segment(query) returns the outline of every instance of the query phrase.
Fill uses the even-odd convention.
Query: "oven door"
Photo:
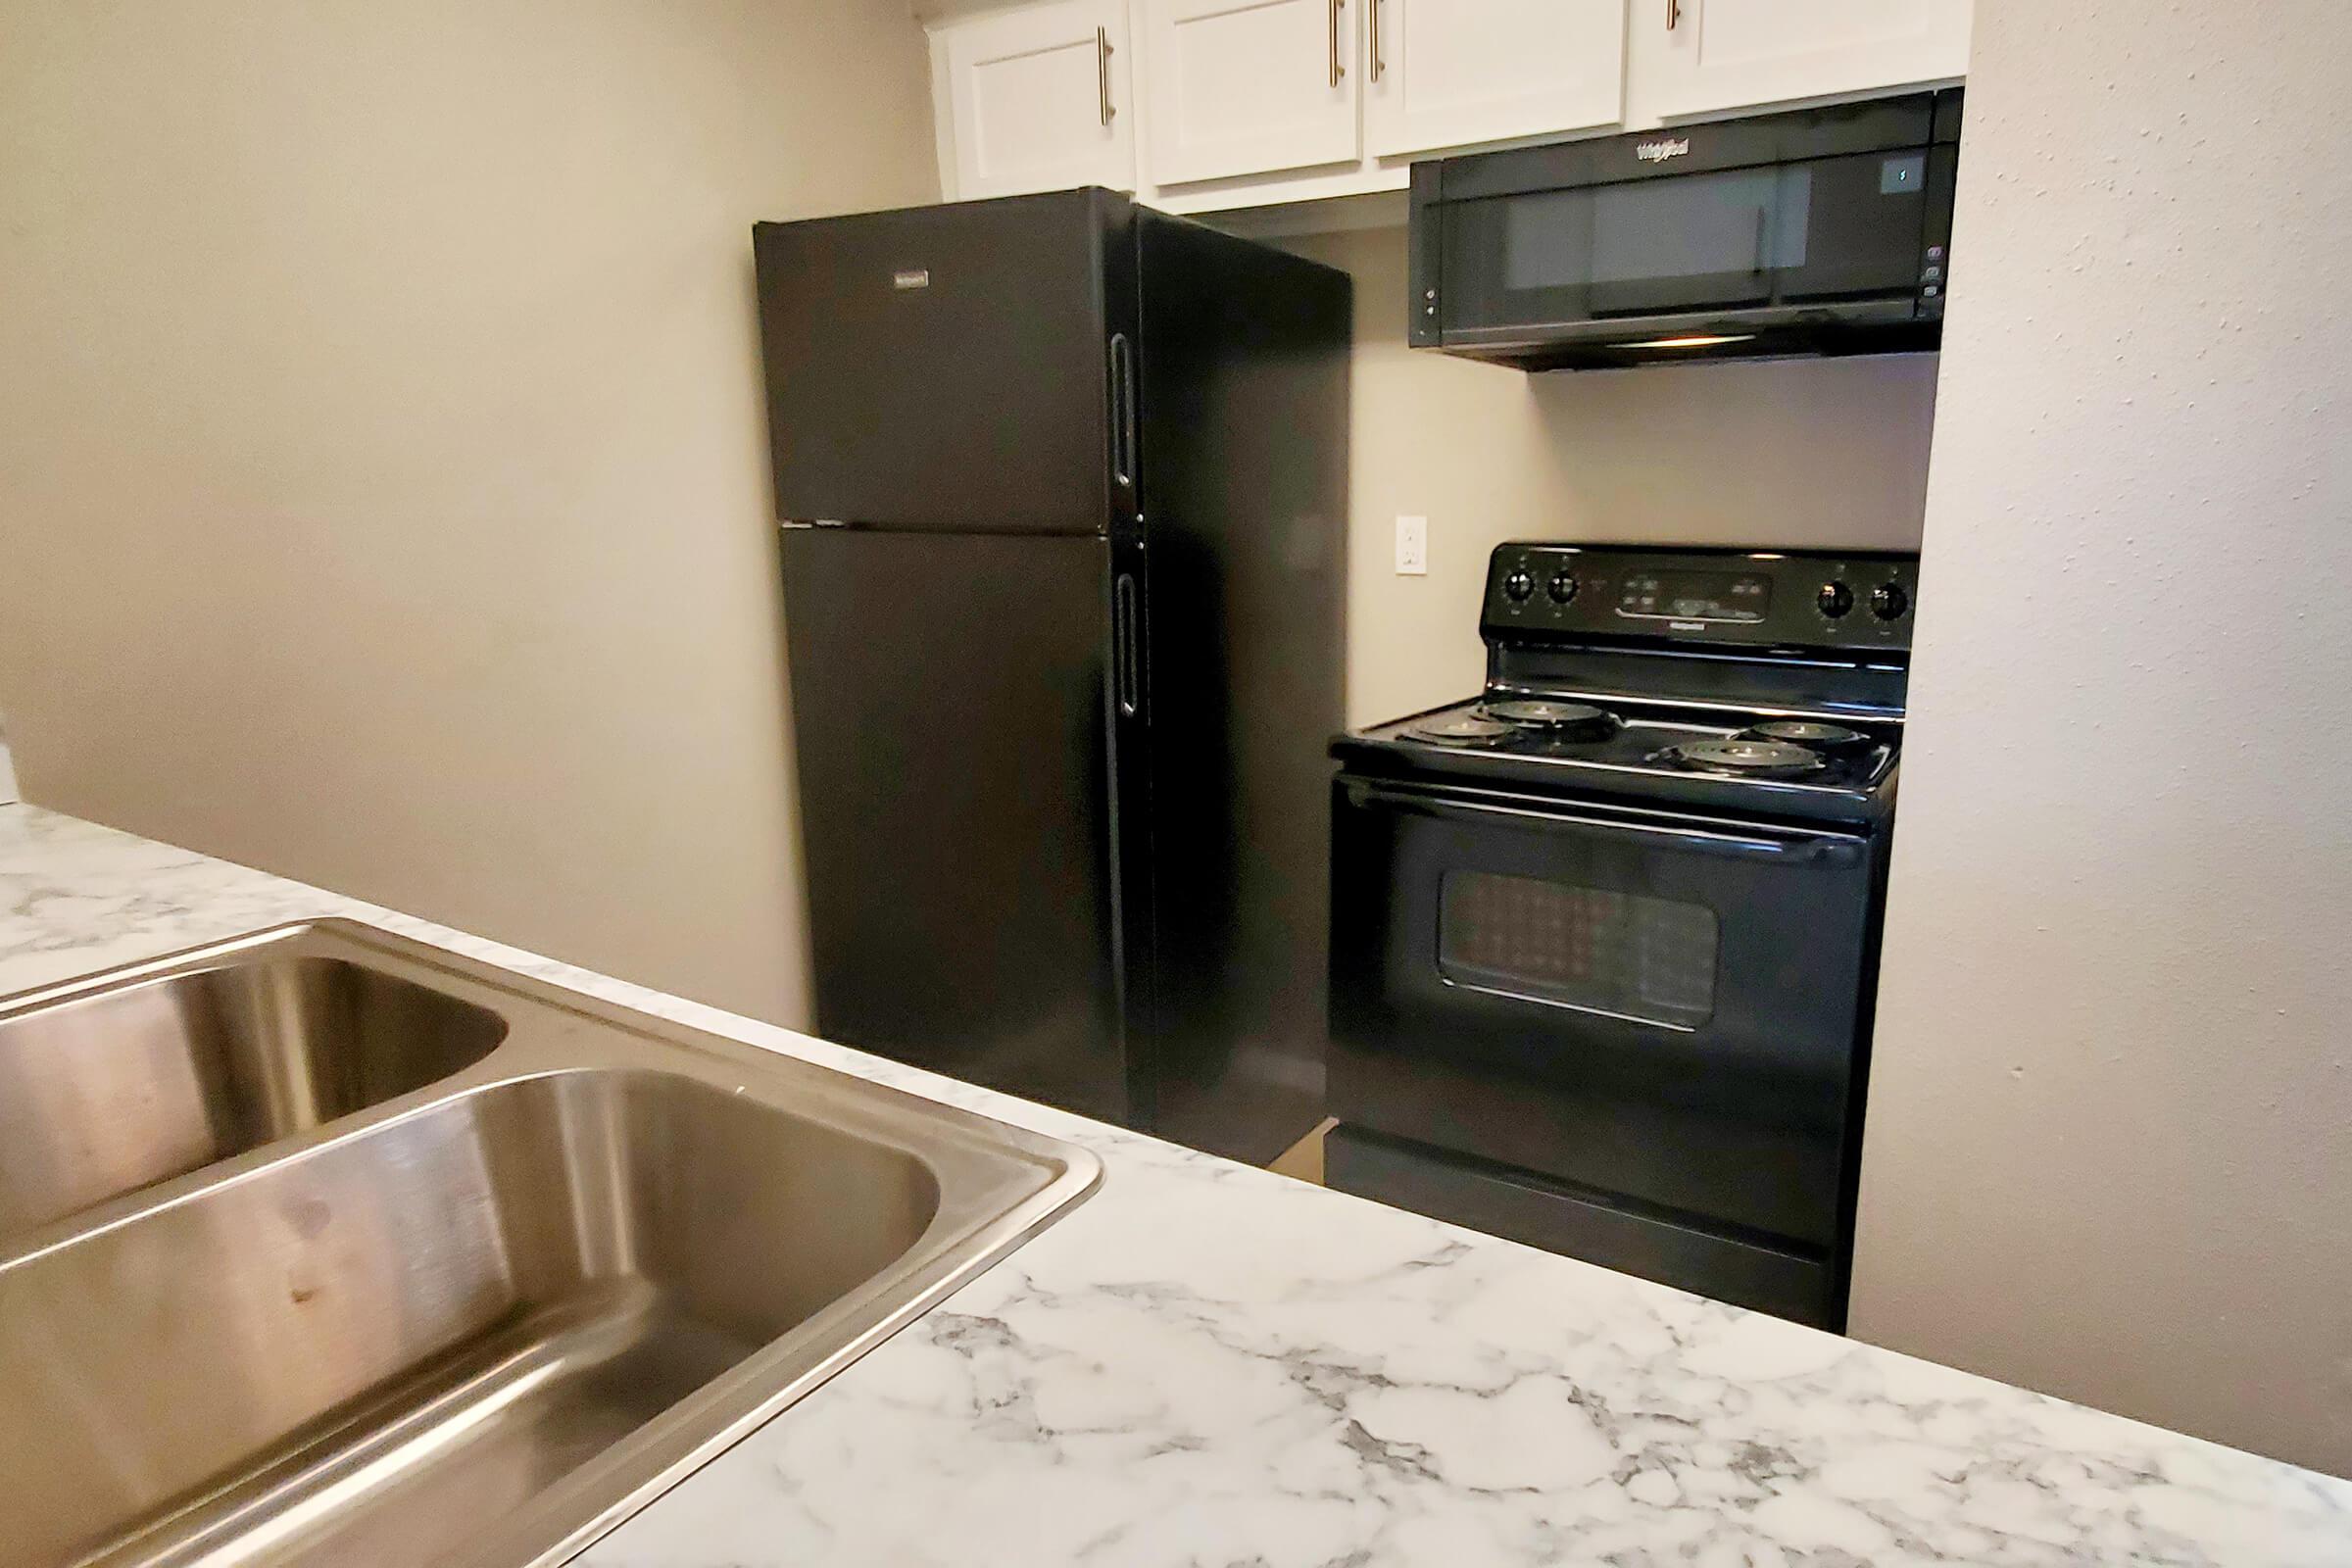
[[[1334,1115],[1347,1124],[1526,1171],[1672,1222],[1784,1243],[1833,1265],[1843,1244],[1849,1097],[1859,1090],[1858,1029],[1877,857],[1873,840],[1848,834],[1749,824],[1453,787],[1421,787],[1342,774],[1335,788],[1329,1086]]]

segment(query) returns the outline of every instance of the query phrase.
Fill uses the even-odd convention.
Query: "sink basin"
[[[66,1003],[37,1000],[0,1010],[0,1242],[101,1201],[398,1097],[477,1062],[501,1042],[506,1026],[494,1011],[345,959],[277,949],[260,951],[250,959],[97,991]]]
[[[71,1113],[115,1094],[125,1065],[161,1066],[180,1163],[84,1160],[116,1178],[60,1185],[61,1160],[0,1161],[0,1209],[22,1228],[0,1242],[0,1496],[10,1499],[0,1563],[517,1564],[566,1557],[1055,1217],[1090,1189],[1100,1168],[1085,1152],[800,1061],[620,1009],[357,925],[321,921],[34,995],[0,1008],[0,1051],[27,1030],[0,1093],[37,1083]]]

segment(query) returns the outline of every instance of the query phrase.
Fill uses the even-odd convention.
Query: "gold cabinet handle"
[[[1670,34],[1677,29],[1680,20],[1681,0],[1667,0],[1666,23],[1666,29]]]
[[[1342,58],[1342,11],[1346,0],[1330,0],[1329,11],[1329,85],[1335,88],[1341,85],[1346,73]]]
[[[1385,0],[1368,0],[1370,8],[1368,15],[1369,34],[1369,56],[1368,80],[1375,82],[1381,81],[1385,74],[1381,34],[1381,19]]]

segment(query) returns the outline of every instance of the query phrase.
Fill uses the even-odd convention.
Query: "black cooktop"
[[[1900,732],[1899,722],[1658,703],[1587,694],[1499,692],[1341,737],[1332,752],[1353,769],[1424,774],[1552,794],[1597,794],[1811,818],[1872,820],[1888,808]]]

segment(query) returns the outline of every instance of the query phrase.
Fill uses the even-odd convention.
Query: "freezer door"
[[[1110,335],[1104,297],[1105,249],[1127,244],[1128,203],[1111,193],[1088,190],[756,226],[755,242],[778,518],[928,530],[1095,534],[1108,525]]]
[[[929,534],[789,527],[780,532],[817,1032],[829,1039],[959,1078],[1124,1124],[1134,1120],[1123,1041],[1111,862],[1110,729],[1107,695],[1108,542],[1099,538]]]

